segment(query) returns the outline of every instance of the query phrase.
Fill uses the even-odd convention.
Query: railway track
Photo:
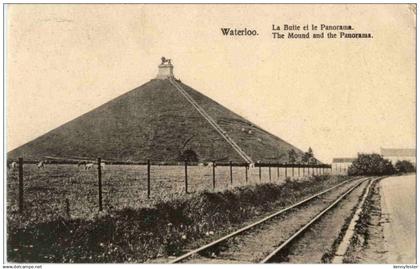
[[[170,263],[230,263],[247,263],[251,262],[268,263],[275,262],[277,257],[302,234],[321,218],[335,207],[347,196],[362,185],[366,185],[370,178],[361,178],[363,179],[351,180],[340,183],[328,189],[314,195],[295,204],[280,210],[249,225],[198,248],[190,251],[170,261]],[[287,218],[288,224],[283,223]]]

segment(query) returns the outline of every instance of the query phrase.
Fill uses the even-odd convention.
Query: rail
[[[278,256],[281,251],[285,249],[300,235],[304,232],[323,216],[333,208],[348,195],[368,179],[364,179],[366,180],[362,180],[355,185],[353,186],[340,196],[332,203],[326,208],[319,213],[314,217],[307,223],[297,231],[294,233],[285,241],[278,247],[263,259],[260,263],[270,263],[277,256]]]

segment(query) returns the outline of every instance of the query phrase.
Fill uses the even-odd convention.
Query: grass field
[[[34,164],[24,164],[24,197],[25,217],[34,222],[44,221],[59,216],[67,217],[67,211],[66,200],[68,200],[69,208],[69,214],[71,218],[91,218],[98,215],[99,204],[98,199],[98,188],[97,169],[86,170],[75,165],[55,164],[48,165],[43,169],[38,169]],[[124,208],[142,208],[152,206],[157,202],[172,199],[178,196],[185,195],[185,173],[184,166],[151,166],[151,198],[147,199],[147,165],[108,165],[103,169],[102,176],[103,204],[104,213]],[[220,191],[242,185],[270,182],[269,169],[265,167],[261,168],[261,182],[258,168],[249,168],[248,173],[248,180],[246,182],[245,167],[232,167],[233,185],[230,181],[230,171],[228,166],[217,166],[215,171],[216,191]],[[188,166],[188,191],[192,193],[204,190],[213,190],[213,176],[212,167],[194,166]],[[7,211],[9,217],[18,213],[18,170],[8,170],[7,191]],[[285,168],[271,168],[271,183],[281,183],[285,181]],[[292,169],[288,167],[287,176],[292,176]],[[298,176],[296,168],[294,175]],[[301,169],[300,176],[304,174]]]
[[[38,169],[36,165],[24,164],[24,201],[25,215],[32,221],[40,221],[57,216],[67,216],[66,198],[69,203],[70,218],[90,218],[96,216],[99,208],[98,195],[98,186],[97,169],[85,170],[74,165],[56,164],[47,165],[44,169]],[[102,172],[102,191],[104,212],[126,208],[136,208],[152,206],[158,201],[166,200],[185,194],[185,171],[183,166],[151,166],[151,198],[147,200],[147,165],[107,165]],[[270,182],[269,168],[261,168],[261,180],[260,182],[258,168],[249,168],[248,173],[248,182],[246,182],[245,167],[232,167],[233,183],[231,185],[229,166],[218,166],[215,171],[216,191],[223,190],[242,185]],[[192,193],[197,191],[213,189],[213,174],[212,167],[188,166],[188,191]],[[18,170],[8,170],[7,191],[7,211],[9,216],[18,213]],[[279,169],[277,177],[277,168],[271,168],[271,181],[280,183],[285,181],[285,173],[284,168]],[[291,169],[288,169],[288,176],[292,175]],[[298,176],[296,169],[294,176]]]

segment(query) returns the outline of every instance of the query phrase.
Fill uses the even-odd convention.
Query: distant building
[[[333,158],[332,163],[332,174],[339,175],[347,175],[348,171],[348,169],[354,160],[356,160],[356,158]]]
[[[380,151],[381,154],[384,158],[389,160],[394,164],[399,160],[404,160],[412,162],[414,164],[416,164],[416,149],[408,148],[381,148]]]

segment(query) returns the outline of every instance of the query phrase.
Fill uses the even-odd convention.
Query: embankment
[[[158,256],[177,255],[184,246],[198,240],[210,240],[246,222],[277,209],[294,203],[311,195],[336,184],[347,178],[339,176],[315,176],[304,180],[296,181],[287,180],[283,185],[271,184],[262,184],[235,188],[221,192],[210,192],[206,191],[193,194],[173,200],[161,201],[151,208],[132,209],[128,208],[102,215],[91,220],[81,219],[66,219],[59,217],[53,220],[31,225],[29,221],[24,227],[8,226],[8,262],[15,262],[63,263],[72,262],[82,263],[145,262]]]

